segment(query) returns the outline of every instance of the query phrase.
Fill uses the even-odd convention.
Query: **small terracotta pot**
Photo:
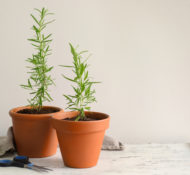
[[[24,155],[33,158],[40,158],[50,156],[56,153],[58,144],[57,135],[56,137],[56,132],[53,128],[50,122],[51,117],[56,113],[41,114],[26,114],[16,113],[19,111],[26,108],[30,108],[32,107],[28,107],[24,106],[26,107],[19,107],[12,109],[9,113],[12,118],[13,128],[14,137],[17,149],[17,151],[19,155]],[[57,113],[63,113],[63,110],[61,108],[50,106],[45,106],[42,108],[51,108],[59,110]]]
[[[52,118],[52,124],[53,126],[56,130],[61,151],[63,160],[65,165],[70,167],[77,168],[87,168],[92,167],[96,165],[98,160],[102,145],[105,131],[109,126],[109,122],[110,118],[107,114],[96,112],[85,112],[86,116],[90,117],[91,118],[98,119],[100,120],[90,121],[76,121],[64,120],[62,119],[76,117],[78,114],[77,110],[73,112],[65,112],[61,114],[55,114]]]

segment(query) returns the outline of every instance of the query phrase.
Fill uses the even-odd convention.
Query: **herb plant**
[[[47,56],[51,54],[50,45],[52,41],[51,36],[53,35],[51,34],[44,35],[44,30],[48,24],[54,21],[55,20],[47,21],[47,16],[51,15],[53,14],[48,12],[48,9],[42,8],[41,10],[37,9],[34,10],[38,12],[38,18],[31,14],[31,16],[33,19],[35,23],[32,27],[32,31],[33,30],[35,34],[33,38],[28,39],[31,43],[31,45],[35,48],[36,52],[36,53],[32,54],[32,57],[25,60],[31,64],[31,66],[27,67],[30,70],[27,72],[29,75],[27,85],[21,85],[22,87],[31,91],[30,93],[32,97],[28,100],[29,103],[33,110],[38,110],[39,112],[42,108],[44,102],[47,101],[51,101],[53,100],[48,92],[48,87],[54,83],[49,72],[54,68],[47,65]]]
[[[76,117],[75,121],[82,120],[86,120],[85,112],[83,111],[87,110],[90,110],[90,108],[89,104],[95,102],[96,102],[96,98],[94,97],[95,91],[96,90],[92,89],[92,85],[100,82],[94,82],[90,80],[89,74],[87,69],[88,65],[87,63],[88,57],[84,60],[82,56],[85,53],[89,51],[85,51],[77,52],[76,48],[73,47],[72,44],[69,44],[73,58],[73,64],[72,66],[60,65],[63,67],[71,68],[74,74],[75,75],[73,79],[70,78],[64,75],[62,75],[64,78],[74,83],[76,85],[72,86],[72,87],[75,93],[75,95],[64,95],[67,100],[67,108],[71,110],[79,111],[79,115]]]

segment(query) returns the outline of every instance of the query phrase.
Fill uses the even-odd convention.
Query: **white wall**
[[[57,66],[60,64],[70,64],[72,60],[69,48],[68,43],[79,44],[81,49],[88,49],[93,55],[90,60],[91,67],[90,68],[91,74],[95,79],[104,82],[96,87],[98,103],[93,105],[93,110],[100,111],[110,114],[111,118],[111,126],[108,132],[127,143],[165,142],[186,142],[190,141],[190,46],[190,1],[186,0],[85,0],[34,0],[30,1],[22,0],[0,0],[0,104],[1,108],[0,127],[0,135],[4,135],[11,122],[8,112],[11,108],[27,104],[28,92],[20,88],[19,85],[25,83],[27,76],[25,67],[27,64],[24,60],[31,55],[33,50],[27,40],[32,34],[30,28],[32,24],[32,20],[29,14],[32,12],[33,8],[40,8],[44,6],[55,13],[56,22],[50,26],[48,30],[54,33],[53,54],[49,59],[49,63],[55,66],[53,74],[56,79],[57,86],[52,88],[51,93],[55,100],[52,104],[65,108],[65,100],[62,94],[70,92],[70,88],[69,83],[60,76],[62,69]]]

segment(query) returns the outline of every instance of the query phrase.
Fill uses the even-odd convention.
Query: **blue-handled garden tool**
[[[28,157],[26,156],[16,156],[12,159],[14,160],[3,159],[5,160],[0,160],[0,167],[10,167],[10,166],[22,168],[26,168],[34,170],[40,172],[45,172],[52,171],[52,169],[47,168],[43,166],[34,165],[34,164],[30,162]]]

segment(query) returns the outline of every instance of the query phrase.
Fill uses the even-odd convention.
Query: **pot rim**
[[[90,115],[95,114],[105,116],[105,118],[97,120],[87,121],[78,121],[64,120],[66,118],[62,117],[63,115],[72,114],[73,116],[73,117],[79,113],[78,111],[64,111],[64,113],[60,114],[54,114],[52,117],[52,119],[58,121],[66,123],[68,122],[69,123],[82,123],[80,124],[84,123],[83,124],[87,123],[85,124],[90,123],[98,123],[103,121],[110,120],[110,116],[108,114],[100,112],[90,111],[85,111],[85,114]],[[69,118],[73,118],[71,117],[66,117]]]
[[[93,118],[96,118],[100,120],[86,121],[77,121],[63,120],[66,118],[71,118],[76,116],[79,112],[77,111],[68,111],[66,112],[54,114],[51,118],[51,122],[53,127],[59,132],[74,134],[79,134],[92,133],[97,132],[104,131],[109,128],[109,123],[110,119],[109,115],[104,113],[91,111],[85,111],[85,113]]]
[[[64,110],[62,108],[54,106],[42,106],[42,108],[52,108],[60,110],[58,111],[53,113],[39,114],[28,114],[16,113],[19,111],[23,109],[28,109],[26,108],[30,109],[32,107],[30,106],[20,106],[18,107],[12,108],[9,112],[10,116],[13,117],[18,117],[31,118],[35,117],[37,118],[41,118],[48,117],[52,116],[57,113],[64,112]]]

